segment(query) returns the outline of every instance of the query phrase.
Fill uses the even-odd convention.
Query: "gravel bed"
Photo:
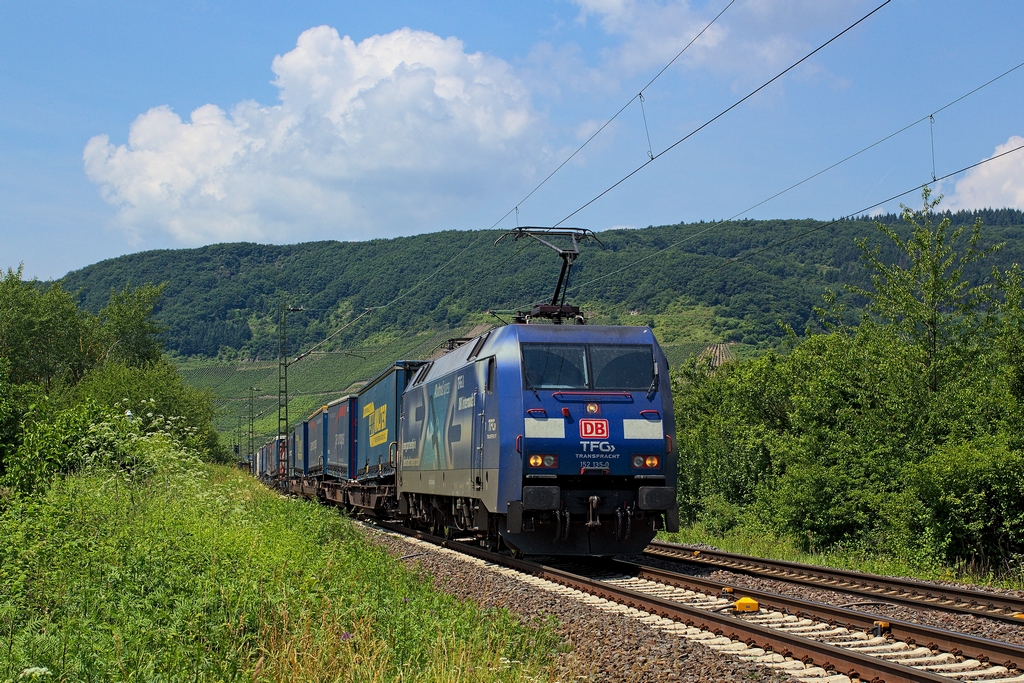
[[[721,582],[832,605],[837,605],[886,618],[911,622],[1024,646],[1024,622],[1019,626],[1004,622],[967,614],[957,614],[925,608],[916,609],[911,607],[889,604],[876,604],[852,607],[849,603],[873,601],[874,597],[866,595],[862,598],[849,594],[786,581],[752,576],[727,570],[691,564],[682,561],[638,555],[634,556],[622,556],[624,560]],[[1008,590],[1007,594],[1020,594]]]
[[[520,616],[525,624],[539,624],[552,617],[558,621],[557,631],[572,649],[561,655],[550,671],[552,680],[637,683],[651,681],[765,683],[792,681],[788,674],[717,653],[708,648],[648,626],[629,616],[597,610],[575,599],[535,588],[518,580],[461,560],[441,551],[429,551],[393,535],[370,531],[373,538],[396,557],[417,554],[405,560],[406,566],[417,566],[431,576],[436,587],[460,599],[471,600],[485,608],[503,607]]]

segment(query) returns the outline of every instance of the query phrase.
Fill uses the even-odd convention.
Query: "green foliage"
[[[214,413],[213,398],[210,392],[187,385],[171,362],[161,359],[142,367],[135,367],[114,363],[107,363],[88,374],[76,387],[73,396],[76,403],[93,403],[122,413],[129,411],[140,420],[150,423],[156,416],[172,418],[172,431],[186,446],[202,452],[212,459],[221,460],[229,456],[220,446],[213,424]]]
[[[3,466],[9,455],[16,447],[20,419],[22,412],[16,404],[14,387],[9,380],[9,362],[4,358],[0,358],[0,475],[4,474]]]
[[[163,288],[149,285],[110,292],[110,299],[97,316],[79,309],[75,299],[57,284],[44,286],[34,281],[23,281],[21,269],[0,274],[0,472],[17,491],[34,492],[54,478],[77,470],[92,457],[116,447],[98,442],[100,426],[114,424],[109,417],[130,410],[148,425],[165,419],[180,442],[213,458],[227,457],[213,426],[213,400],[209,393],[185,385],[174,367],[163,359],[158,326],[152,314]]]
[[[396,681],[533,681],[559,644],[550,628],[530,629],[504,611],[486,611],[433,590],[428,579],[411,572],[334,511],[318,505],[281,498],[239,471],[219,466],[204,466],[160,435],[136,442],[137,456],[155,464],[148,478],[114,479],[104,469],[69,477],[41,496],[0,502],[0,633],[0,680],[15,680],[30,667],[45,668],[57,680],[276,681],[295,680]],[[501,659],[523,662],[511,669]]]
[[[155,466],[138,455],[145,450],[140,445],[153,440],[168,441],[177,448],[198,455],[190,446],[197,441],[195,428],[187,426],[182,418],[166,418],[152,412],[156,402],[148,401],[149,411],[138,417],[118,412],[126,403],[103,406],[90,399],[81,400],[67,407],[60,407],[43,394],[21,417],[18,444],[5,460],[6,469],[2,483],[10,492],[23,495],[41,494],[56,482],[76,472],[102,470],[134,479],[148,476]]]
[[[1010,561],[1024,549],[1024,452],[1010,449],[998,439],[984,439],[969,443],[945,444],[939,447],[912,471],[912,484],[927,512],[926,530],[932,544],[943,557],[956,558],[973,566],[987,567],[1003,565],[1008,569]]]
[[[127,283],[121,291],[111,291],[108,304],[101,309],[98,316],[104,333],[105,360],[133,367],[141,367],[158,362],[163,354],[163,346],[159,336],[163,329],[153,318],[154,309],[161,297],[165,286],[145,285],[132,289]]]
[[[941,381],[961,370],[976,349],[972,343],[972,337],[982,331],[977,316],[981,305],[987,301],[990,285],[972,285],[965,275],[966,268],[999,250],[1004,245],[998,244],[983,250],[978,248],[981,238],[981,218],[976,219],[965,247],[959,254],[955,251],[957,242],[963,235],[966,226],[962,225],[949,233],[951,219],[947,216],[934,226],[932,210],[940,200],[929,200],[930,188],[923,191],[924,208],[917,212],[903,206],[902,218],[912,229],[912,234],[905,240],[892,228],[881,223],[875,225],[898,250],[902,263],[888,264],[880,257],[881,247],[869,248],[867,237],[857,241],[871,274],[872,291],[851,286],[851,290],[867,298],[869,311],[888,321],[902,335],[921,349],[923,363],[929,377],[928,390],[938,392]]]
[[[20,266],[17,271],[8,269],[6,275],[0,270],[0,357],[8,360],[11,383],[38,383],[46,388],[64,382],[74,383],[95,363],[96,356],[94,320],[87,314],[79,310],[74,298],[56,283],[44,288],[22,280],[22,270]]]
[[[960,254],[956,249],[964,227],[949,232],[950,222],[934,220],[927,191],[923,210],[902,213],[911,231],[905,240],[884,224],[877,227],[897,249],[891,262],[861,240],[874,290],[857,290],[867,298],[870,315],[850,325],[837,298],[826,296],[826,332],[793,341],[791,350],[711,369],[694,358],[675,377],[682,511],[686,520],[719,535],[747,525],[791,537],[806,550],[856,546],[928,563],[932,557],[951,563],[974,563],[981,568],[1008,567],[1024,550],[1024,517],[1021,506],[1021,399],[1024,353],[1024,289],[1019,268],[993,273],[990,283],[964,274],[995,249],[980,249],[980,225],[976,223]]]

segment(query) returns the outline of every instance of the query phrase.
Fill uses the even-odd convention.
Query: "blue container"
[[[309,422],[305,420],[295,426],[294,432],[294,476],[306,476],[309,472],[309,445],[308,430]]]
[[[353,461],[356,441],[356,416],[357,396],[348,395],[331,402],[327,405],[326,424],[326,475],[343,480],[349,479],[354,471]]]
[[[296,457],[295,438],[296,440],[295,428],[291,428],[288,435],[286,448],[287,454],[287,475],[289,478],[296,475]]]
[[[269,465],[270,460],[269,457],[271,448],[271,444],[268,442],[261,446],[257,454],[255,475],[258,477],[264,477],[268,475]]]
[[[417,370],[425,364],[421,361],[398,361],[359,391],[355,466],[354,471],[356,479],[379,478],[393,475],[398,451],[400,406],[401,395]]]
[[[327,456],[326,450],[327,442],[327,406],[323,406],[311,415],[308,420],[307,437],[308,444],[307,451],[307,470],[309,474],[317,476],[323,475]]]

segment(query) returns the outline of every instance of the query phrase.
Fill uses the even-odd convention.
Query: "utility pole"
[[[242,417],[240,414],[237,418],[237,423],[234,438],[234,455],[240,459],[242,454],[241,451],[242,421]]]
[[[254,454],[254,400],[255,392],[263,390],[257,387],[249,387],[249,413],[248,446],[247,457],[249,462],[251,462]]]
[[[288,405],[288,395],[287,372],[289,364],[287,344],[287,312],[298,312],[305,309],[298,307],[290,307],[281,302],[279,309],[280,313],[279,322],[279,341],[278,348],[279,370],[278,403],[278,439],[287,442],[289,426]]]

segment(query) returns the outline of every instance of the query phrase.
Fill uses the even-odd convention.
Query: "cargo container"
[[[396,361],[392,366],[383,372],[358,392],[358,412],[354,469],[354,478],[362,480],[393,476],[398,446],[398,433],[401,396],[415,372],[424,365],[425,361]]]
[[[293,476],[300,477],[307,475],[309,471],[309,452],[308,448],[309,444],[308,432],[309,422],[304,420],[295,426],[294,433],[294,449],[295,451]]]
[[[294,427],[291,427],[287,439],[287,470],[286,475],[289,479],[296,476],[296,450],[295,445],[296,435],[296,431]]]
[[[263,444],[259,449],[255,455],[254,474],[258,477],[264,477],[267,473],[267,467],[269,444]]]
[[[273,476],[276,472],[276,439],[264,444],[261,450],[260,471],[260,476],[266,477]]]
[[[272,470],[272,476],[283,477],[287,476],[289,465],[289,450],[288,439],[285,437],[276,437],[271,443],[270,462],[268,463]]]
[[[357,399],[355,395],[347,395],[329,403],[327,407],[326,420],[326,476],[344,480],[349,479],[351,474],[355,469],[352,464],[356,441],[356,411]]]
[[[307,435],[308,444],[307,451],[307,472],[313,476],[322,476],[327,458],[326,448],[327,442],[327,428],[328,424],[327,415],[328,406],[323,406],[309,416]]]

